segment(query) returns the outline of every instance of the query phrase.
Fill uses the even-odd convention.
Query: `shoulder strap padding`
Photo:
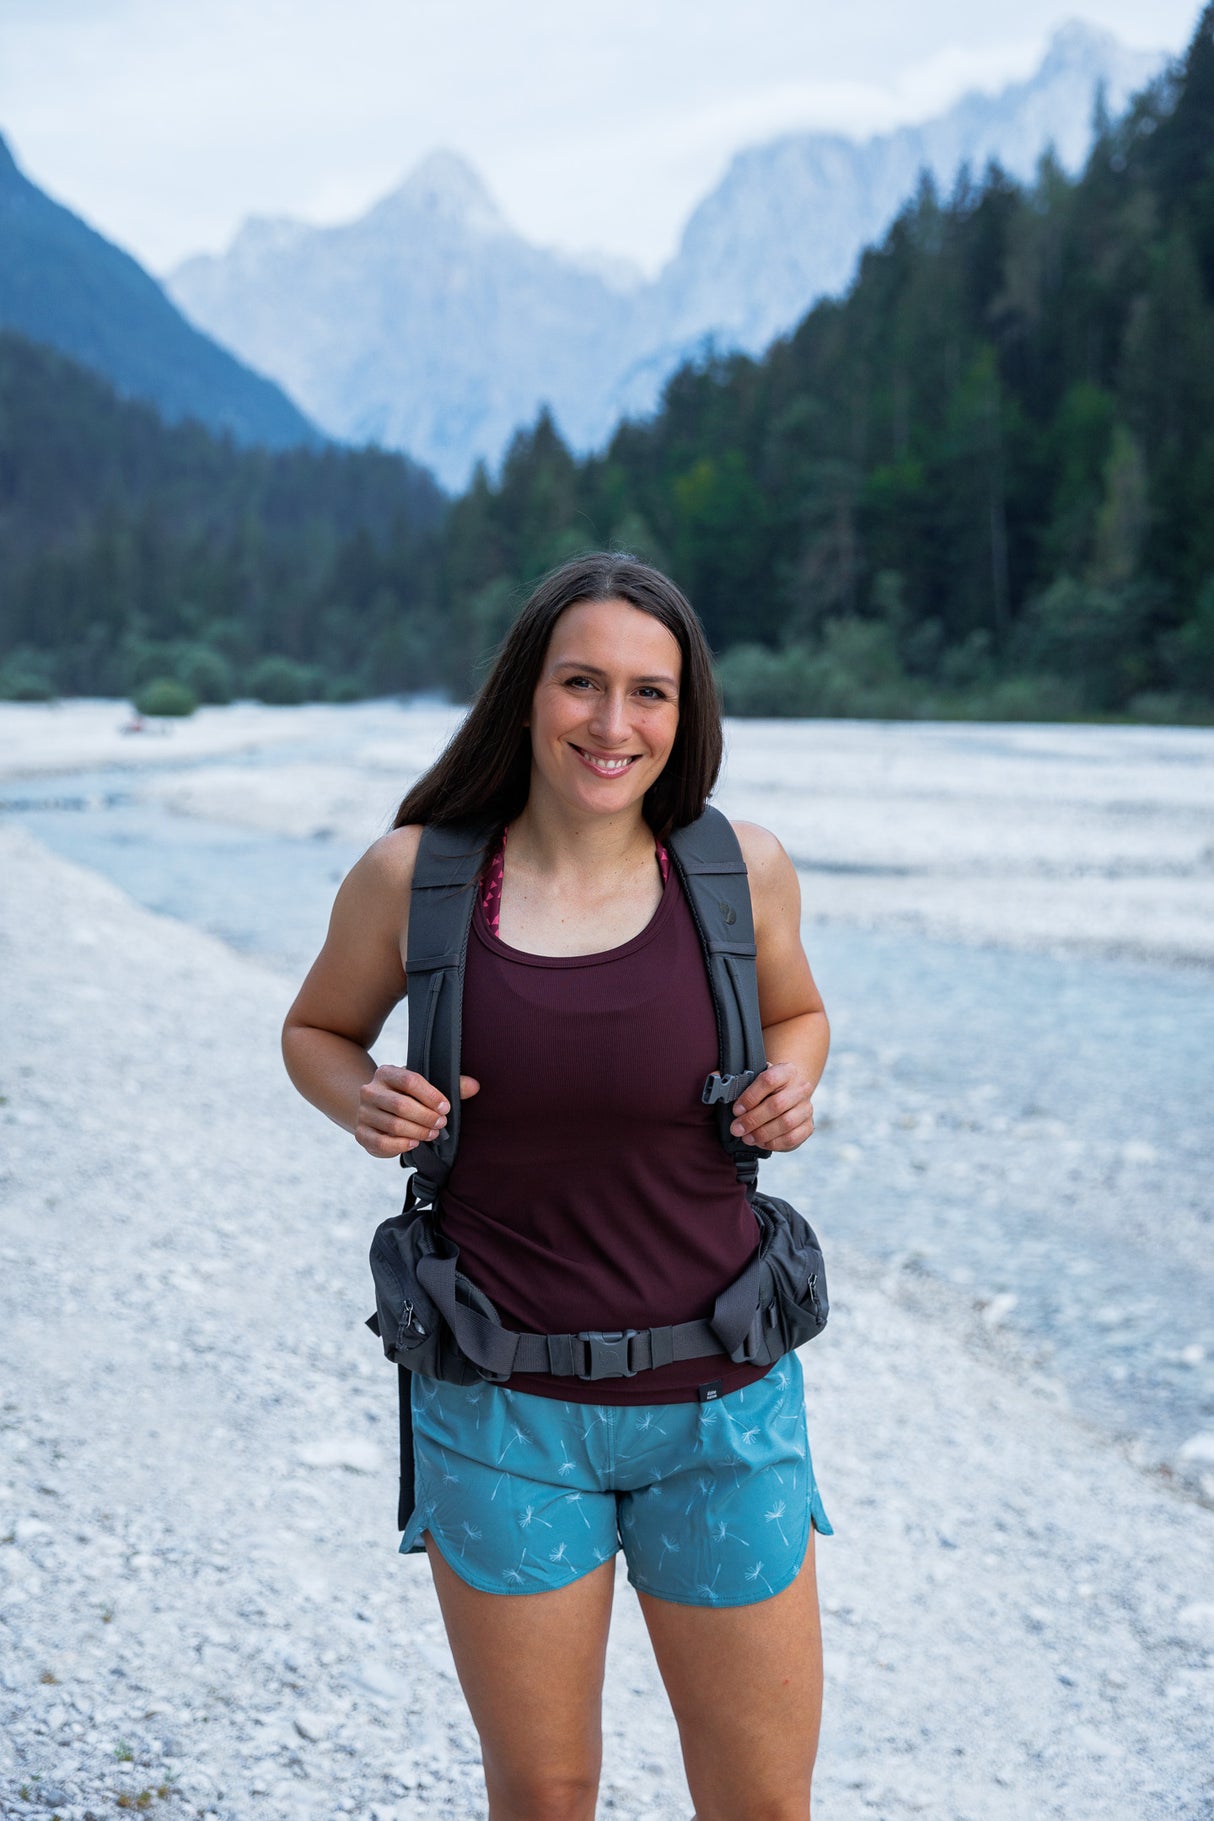
[[[753,911],[745,862],[733,827],[722,813],[709,805],[696,821],[672,832],[668,844],[683,882],[703,948],[718,1027],[719,1074],[726,1079],[761,1073],[766,1064],[757,982]],[[753,1182],[760,1152],[734,1139],[729,1131],[735,1092],[723,1099],[716,1095],[720,1139],[745,1181]]]
[[[406,963],[408,986],[408,1034],[407,1065],[441,1090],[451,1104],[446,1126],[434,1143],[425,1143],[402,1158],[402,1163],[417,1170],[417,1193],[436,1196],[447,1180],[458,1148],[460,1117],[459,1090],[463,979],[468,938],[479,880],[497,825],[461,824],[425,827],[420,840],[411,888]]]

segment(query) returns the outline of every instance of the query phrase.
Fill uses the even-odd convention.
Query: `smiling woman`
[[[619,599],[581,603],[565,611],[554,628],[529,719],[532,750],[532,798],[538,790],[556,814],[560,805],[602,808],[617,801],[622,808],[647,790],[664,769],[678,730],[681,654],[675,637],[650,615]],[[594,788],[591,779],[621,785],[613,798]]]
[[[754,1150],[791,1150],[808,1138],[828,1040],[826,1017],[801,945],[796,873],[774,836],[705,811],[722,756],[720,713],[707,645],[691,606],[665,576],[625,557],[594,554],[553,572],[525,606],[465,723],[340,889],[327,941],[287,1018],[283,1049],[296,1086],[380,1159],[453,1150],[433,1227],[511,1336],[550,1337],[508,1376],[459,1365],[452,1378],[411,1374],[413,1504],[402,1506],[403,1552],[426,1548],[462,1685],[481,1738],[492,1821],[590,1821],[599,1780],[602,1687],[616,1552],[623,1550],[676,1714],[698,1821],[807,1821],[822,1688],[813,1535],[830,1529],[814,1479],[797,1356],[720,1343],[713,1323],[730,1287],[758,1280]],[[686,875],[685,832],[715,830],[723,857],[709,872],[748,873],[763,1051],[723,1133],[702,1086],[725,1062],[703,937]],[[431,902],[456,884],[435,857],[469,852],[470,926],[463,958],[458,1121],[434,1070],[374,1064],[369,1051],[391,1006],[406,993],[410,908],[432,951]]]

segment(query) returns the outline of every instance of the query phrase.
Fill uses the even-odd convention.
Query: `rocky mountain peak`
[[[446,148],[430,152],[399,186],[374,207],[368,218],[382,221],[385,216],[397,215],[453,224],[477,234],[498,234],[510,232],[509,226],[478,172],[459,154]]]

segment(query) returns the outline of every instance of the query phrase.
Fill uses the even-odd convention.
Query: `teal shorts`
[[[454,1571],[476,1589],[506,1595],[557,1589],[590,1572],[623,1548],[632,1585],[661,1599],[698,1606],[750,1604],[777,1594],[795,1578],[806,1553],[810,1527],[832,1535],[814,1476],[806,1429],[802,1373],[796,1354],[788,1354],[761,1380],[710,1402],[622,1406],[570,1403],[492,1385],[458,1386],[414,1375],[412,1383],[416,1508],[400,1547],[408,1552],[426,1531]]]

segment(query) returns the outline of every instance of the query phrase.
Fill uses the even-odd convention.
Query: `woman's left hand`
[[[791,1151],[804,1142],[814,1131],[811,1081],[805,1071],[793,1061],[770,1064],[734,1103],[731,1132],[756,1146],[775,1151]]]

